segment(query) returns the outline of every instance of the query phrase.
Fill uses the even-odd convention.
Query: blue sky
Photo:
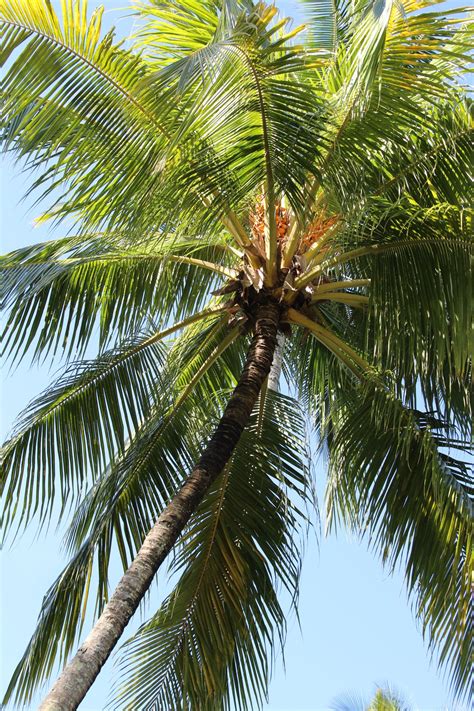
[[[310,535],[302,578],[300,613],[301,631],[294,614],[289,620],[284,669],[281,657],[276,660],[267,711],[313,711],[327,709],[332,699],[348,690],[370,696],[376,683],[392,682],[416,708],[427,710],[453,709],[446,686],[429,660],[426,647],[407,602],[401,574],[389,575],[363,545],[341,533],[326,539]],[[2,662],[1,667],[2,691],[33,630],[43,595],[66,561],[61,551],[61,532],[51,531],[36,537],[32,530],[2,552],[1,624]],[[20,174],[11,163],[4,160],[2,174],[2,252],[61,234],[48,232],[46,227],[33,228],[32,221],[39,209],[31,209],[31,200],[19,202],[27,189],[28,177]],[[34,395],[46,386],[57,366],[32,367],[26,362],[13,373],[6,373],[2,393],[2,436],[6,435],[16,415]],[[113,661],[109,661],[80,709],[91,711],[99,711],[105,707],[113,673]],[[109,0],[105,3],[107,23],[116,23],[119,35],[125,34],[130,24],[130,18],[120,21],[119,1]],[[166,589],[164,575],[153,588],[150,604],[156,606]],[[320,463],[315,468],[319,493],[323,490],[324,470]],[[278,3],[290,15],[296,16],[296,3],[289,1]],[[140,615],[129,626],[130,633],[139,625]],[[116,579],[120,572],[117,566],[112,572]]]

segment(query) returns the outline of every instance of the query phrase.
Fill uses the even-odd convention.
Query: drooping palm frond
[[[347,252],[336,244],[333,251],[313,268],[314,277],[322,273],[327,281],[316,294],[314,304],[307,313],[321,325],[328,325],[378,369],[392,371],[401,396],[416,399],[416,388],[420,387],[428,408],[445,408],[461,427],[468,426],[472,415],[471,389],[470,385],[472,344],[471,332],[472,306],[469,297],[472,278],[472,241],[458,218],[445,222],[446,231],[441,238],[435,228],[444,223],[437,216],[432,225],[427,218],[412,225],[408,240],[388,218],[384,225],[388,233],[383,241],[377,240],[375,234],[370,243]],[[331,281],[352,280],[356,287],[341,298],[340,294],[331,292]],[[295,281],[303,283],[310,278],[304,274]],[[360,279],[365,280],[363,286],[356,286]],[[345,241],[348,237],[341,234],[340,241]]]
[[[337,50],[338,34],[338,19],[340,23],[340,12],[342,3],[337,2],[334,0],[303,0],[302,4],[309,21],[307,31],[308,37],[307,42],[317,50],[332,53]]]
[[[183,473],[191,467],[198,450],[194,447],[189,425],[190,407],[184,407],[173,417],[173,427],[161,428],[159,440],[155,439],[157,422],[141,427],[139,438],[120,460],[113,463],[94,484],[76,509],[65,539],[66,547],[72,557],[44,597],[34,633],[13,673],[3,701],[23,705],[29,703],[37,689],[58,665],[63,666],[79,639],[85,620],[97,619],[109,597],[110,566],[115,563],[114,547],[117,546],[124,569],[127,565],[129,549],[134,555],[153,522],[156,514],[174,492]],[[153,455],[148,461],[148,476],[145,481],[133,476],[143,457],[149,455],[150,443],[153,443]],[[200,423],[201,431],[206,428],[201,413]]]
[[[446,407],[461,425],[471,417],[470,386],[472,343],[471,333],[472,307],[469,297],[472,279],[472,242],[467,230],[461,229],[457,215],[454,220],[445,222],[446,231],[441,238],[434,229],[444,224],[437,218],[434,225],[423,219],[409,233],[409,239],[397,233],[392,223],[390,239],[372,241],[364,246],[346,252],[343,248],[314,267],[313,276],[323,275],[328,280],[316,294],[312,314],[320,323],[331,323],[342,338],[360,337],[357,346],[368,360],[382,370],[391,370],[404,395],[416,397],[416,385],[421,386],[428,407]],[[365,286],[357,286],[345,297],[331,292],[331,282],[343,279],[357,281],[361,279],[369,283]],[[338,298],[351,312],[336,306]],[[304,275],[299,278],[303,285],[308,278]],[[391,222],[386,221],[387,233]]]
[[[330,337],[331,331],[305,317],[299,316],[293,320],[308,329],[319,342],[307,345],[299,354],[305,358],[295,371],[289,371],[316,417],[316,425],[328,450],[331,472],[328,492],[329,514],[353,526],[357,532],[368,533],[374,547],[393,568],[399,563],[406,568],[408,589],[414,598],[417,616],[421,619],[432,650],[439,649],[439,663],[450,669],[454,694],[469,693],[472,652],[472,620],[471,611],[472,543],[474,512],[474,491],[472,483],[472,466],[466,458],[455,458],[452,448],[469,452],[470,403],[465,401],[471,392],[467,379],[457,391],[452,403],[447,400],[440,375],[432,377],[438,389],[432,402],[444,408],[441,412],[424,414],[414,409],[420,392],[406,393],[403,377],[396,369],[390,376],[394,389],[412,404],[412,410],[387,391],[387,373],[377,373],[368,365],[358,368],[358,356]],[[335,360],[346,360],[352,378],[344,377]],[[429,400],[429,389],[425,388],[425,402]]]
[[[446,238],[431,242],[415,241],[399,249],[385,253],[374,259],[371,272],[371,314],[374,338],[374,360],[383,368],[395,373],[401,394],[409,395],[414,403],[420,386],[428,408],[445,408],[461,427],[468,428],[472,419],[471,385],[472,327],[472,302],[467,296],[472,292],[472,240]]]
[[[126,202],[133,195],[137,197],[150,189],[166,130],[151,108],[152,93],[144,91],[142,79],[147,70],[142,58],[113,43],[113,33],[105,35],[101,31],[102,10],[94,11],[89,20],[86,0],[61,3],[62,22],[48,0],[38,0],[33,3],[15,0],[1,4],[5,32],[2,48],[4,62],[17,48],[22,47],[21,55],[12,62],[2,86],[3,95],[7,97],[3,120],[5,144],[37,165],[44,164],[45,171],[39,182],[52,176],[55,185],[70,184],[64,199],[78,209],[87,203],[91,222],[117,218],[121,208],[126,210]],[[104,215],[104,189],[109,195],[112,188],[120,199],[108,205],[115,214]],[[128,209],[136,207],[131,202]]]
[[[211,309],[200,313],[163,331],[139,337],[117,349],[99,356],[95,361],[85,361],[71,364],[52,386],[28,407],[20,418],[16,429],[2,449],[3,468],[2,475],[2,493],[4,497],[3,527],[8,530],[21,491],[27,502],[19,519],[19,525],[23,525],[37,514],[41,523],[49,517],[57,495],[56,484],[60,481],[61,517],[66,505],[75,499],[89,476],[94,478],[117,453],[122,454],[127,441],[134,437],[143,420],[148,419],[155,409],[163,411],[162,393],[166,393],[167,402],[174,385],[169,371],[163,380],[163,366],[165,354],[162,342],[165,337],[196,322],[200,322],[204,353],[213,345],[209,336],[226,330],[227,318],[219,309],[215,314]]]
[[[135,554],[156,516],[156,511],[161,509],[176,489],[200,452],[213,424],[218,420],[226,397],[236,381],[241,365],[245,340],[237,338],[238,330],[234,329],[223,340],[215,327],[207,328],[207,339],[198,334],[191,338],[187,335],[169,353],[167,366],[161,374],[168,386],[165,392],[167,399],[166,408],[156,410],[138,431],[134,441],[129,444],[123,454],[115,459],[87,494],[75,512],[67,540],[69,550],[75,553],[89,536],[99,541],[104,524],[113,521],[117,540],[124,568]],[[187,349],[194,351],[184,375],[181,371],[183,352]]]
[[[125,571],[154,522],[156,515],[172,496],[200,453],[203,442],[220,415],[222,400],[234,383],[241,367],[242,345],[229,343],[226,352],[222,347],[216,356],[211,348],[221,341],[212,323],[206,332],[215,331],[209,345],[200,333],[183,334],[173,347],[160,374],[166,384],[160,391],[161,403],[155,397],[153,414],[138,429],[135,437],[101,474],[76,508],[65,539],[66,547],[72,558],[45,596],[35,632],[11,679],[3,702],[28,703],[37,688],[58,664],[64,664],[81,632],[87,609],[95,618],[101,613],[109,594],[109,565],[116,545]],[[180,371],[179,354],[186,346],[193,351],[201,335],[200,350],[211,351],[204,363],[198,358],[193,370],[189,363],[187,382],[181,376],[177,400],[171,385]],[[214,374],[200,392],[195,391],[200,380],[214,369]],[[211,392],[210,383],[217,381],[219,392]],[[96,608],[90,610],[90,597]],[[97,568],[97,577],[93,572],[94,564]]]
[[[306,329],[299,327],[292,327],[295,331],[290,342],[286,348],[284,369],[286,377],[291,389],[297,393],[299,401],[303,404],[309,415],[313,424],[318,440],[323,441],[323,432],[327,436],[325,429],[332,410],[333,404],[339,393],[352,388],[357,381],[356,377],[340,358],[330,351],[326,346],[311,335]]]
[[[292,600],[297,596],[301,556],[300,537],[305,527],[305,509],[311,502],[311,486],[308,476],[308,455],[303,414],[295,401],[281,395],[268,393],[263,413],[257,408],[227,468],[218,479],[192,520],[172,565],[172,572],[181,575],[176,587],[156,614],[125,646],[121,668],[128,678],[119,690],[118,701],[121,705],[159,709],[197,707],[204,709],[251,708],[261,704],[267,692],[270,670],[265,649],[283,637],[285,629],[284,614],[277,597],[278,587],[284,587]]]
[[[135,37],[135,45],[152,58],[154,64],[162,66],[173,62],[177,59],[195,54],[217,39],[228,35],[243,14],[254,11],[254,3],[250,0],[225,0],[218,5],[211,1],[176,3],[171,0],[164,0],[157,2],[153,0],[139,0],[134,4],[141,22]]]
[[[450,426],[435,415],[407,408],[383,388],[369,386],[346,394],[342,406],[332,416],[331,470],[328,488],[328,503],[331,516],[347,523],[369,537],[371,544],[392,568],[400,564],[406,568],[407,585],[431,647],[440,650],[439,660],[450,672],[454,692],[470,695],[469,682],[472,669],[472,631],[471,594],[474,491],[469,460],[455,457],[452,448],[468,451],[469,441],[456,444],[449,435]]]
[[[18,361],[31,349],[36,357],[57,354],[59,348],[66,356],[78,358],[98,334],[100,349],[112,339],[124,339],[142,329],[150,329],[150,319],[158,326],[165,327],[171,319],[179,321],[202,309],[209,300],[210,292],[222,284],[222,279],[236,276],[230,264],[235,263],[235,255],[227,249],[225,240],[208,239],[202,236],[188,239],[174,235],[155,235],[143,239],[142,244],[128,243],[125,234],[107,234],[81,238],[68,238],[19,250],[5,256],[1,262],[2,276],[2,301],[8,315],[4,333],[4,352]]]
[[[469,202],[466,198],[470,189],[471,169],[469,151],[472,133],[471,121],[468,117],[466,122],[462,121],[459,126],[450,126],[439,120],[438,132],[426,136],[426,140],[410,141],[398,146],[386,144],[383,148],[371,150],[370,164],[356,167],[352,165],[344,175],[338,173],[338,212],[346,200],[345,194],[353,204],[346,204],[345,229],[339,231],[339,239],[353,246],[359,241],[372,240],[382,242],[387,239],[422,239],[430,236],[437,239],[454,236],[469,235],[472,216]]]

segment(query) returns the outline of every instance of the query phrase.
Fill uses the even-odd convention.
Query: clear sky
[[[348,691],[370,696],[376,683],[391,682],[416,709],[453,711],[446,685],[437,673],[435,663],[430,664],[426,647],[407,601],[401,574],[389,575],[365,548],[342,532],[338,537],[320,538],[319,547],[314,535],[309,538],[302,579],[300,611],[301,630],[293,614],[289,621],[284,666],[280,658],[276,660],[267,711],[319,711],[328,708],[333,698]],[[33,630],[43,595],[66,562],[61,550],[61,533],[52,530],[35,538],[34,532],[26,534],[2,552],[1,611],[1,694],[5,689],[7,680],[24,649]],[[1,232],[3,252],[61,234],[48,232],[46,227],[33,228],[32,221],[39,211],[31,207],[32,199],[20,203],[28,184],[28,177],[4,159],[2,173],[2,215]],[[7,434],[17,413],[47,384],[58,366],[31,367],[27,361],[13,373],[6,373],[2,393],[2,438]],[[85,711],[100,711],[105,707],[113,673],[113,661],[109,661],[81,707]],[[124,13],[117,0],[106,0],[106,22],[117,26],[118,35],[126,35],[131,19],[119,20]],[[165,590],[164,575],[153,588],[149,609],[153,611]],[[300,20],[301,16],[293,0],[278,3],[280,8]],[[319,493],[324,489],[324,469],[319,463],[315,468]],[[134,631],[140,621],[138,614],[127,630]],[[120,572],[116,565],[113,574],[115,580]]]

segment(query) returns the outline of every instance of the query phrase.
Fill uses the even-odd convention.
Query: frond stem
[[[301,236],[301,232],[299,223],[296,218],[290,230],[286,247],[283,256],[281,265],[282,269],[289,269],[291,265],[292,260],[298,248],[300,242]]]
[[[367,305],[369,301],[369,297],[363,295],[347,293],[327,292],[320,293],[319,289],[314,295],[311,300],[313,303],[318,301],[327,300],[336,302],[345,303],[349,305],[359,306]]]
[[[48,260],[48,264],[67,265],[76,265],[125,261],[159,259],[165,261],[167,260],[178,263],[194,265],[223,275],[229,278],[236,278],[238,275],[238,270],[208,261],[181,255],[169,254],[165,253],[161,254],[147,253],[138,254],[128,253],[124,254],[116,253],[110,253],[102,255],[87,257],[73,257],[64,259]],[[17,264],[12,264],[13,269],[17,267]],[[6,269],[10,266],[6,264]]]
[[[366,246],[337,255],[322,262],[314,268],[310,269],[299,277],[295,279],[294,286],[295,289],[301,289],[312,281],[325,270],[359,257],[373,255],[388,251],[401,244],[401,242],[388,244],[377,244]],[[414,241],[403,241],[403,244],[409,243],[414,244]],[[416,241],[420,242],[421,240]]]
[[[194,258],[176,255],[166,255],[165,259],[178,263],[188,264],[197,266],[223,275],[229,278],[237,278],[239,273],[238,270],[211,262]]]
[[[282,269],[290,268],[292,260],[298,249],[302,235],[302,226],[299,220],[295,220],[290,231],[289,237],[285,248],[282,263]],[[313,251],[317,246],[317,250],[326,241],[329,234],[333,231],[335,226],[333,226],[318,240],[317,245],[313,245],[305,254],[305,258],[309,261],[311,260]],[[322,194],[316,202],[315,206],[324,200],[324,195]]]
[[[330,282],[326,284],[322,284],[318,286],[318,294],[326,291],[331,292],[336,291],[342,289],[348,289],[352,288],[370,286],[371,282],[371,279],[353,279],[355,280],[340,281]]]
[[[140,343],[113,359],[110,364],[110,371],[133,356],[169,335],[191,324],[210,316],[225,312],[227,307],[223,306],[215,309],[206,309],[174,324],[170,327],[154,334]],[[92,378],[86,383],[81,383],[64,396],[38,418],[35,422],[36,425],[43,419],[48,418],[61,406],[70,400],[77,393],[83,391],[86,386],[90,386],[95,380],[101,380],[104,376],[104,371]],[[21,432],[11,438],[4,447],[13,447]]]
[[[259,77],[251,59],[245,51],[239,45],[225,44],[229,49],[242,55],[253,76],[257,92],[262,126],[264,152],[266,172],[265,187],[264,195],[265,201],[265,238],[266,264],[266,278],[265,282],[267,286],[273,286],[275,282],[277,274],[276,255],[277,257],[277,232],[275,211],[276,205],[275,184],[271,159],[270,140],[270,136],[262,87]]]
[[[335,355],[342,360],[359,379],[363,373],[367,373],[370,369],[370,364],[360,356],[344,341],[330,331],[295,309],[289,308],[287,314],[290,321],[307,329],[324,345]]]
[[[310,268],[321,262],[324,258],[324,254],[321,254],[321,250],[331,238],[341,230],[341,224],[340,222],[327,229],[325,233],[305,252],[305,257]]]

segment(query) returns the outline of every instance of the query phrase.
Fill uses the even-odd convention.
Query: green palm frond
[[[129,443],[122,455],[116,458],[88,492],[74,514],[67,538],[67,548],[75,554],[89,537],[99,542],[107,527],[112,524],[124,567],[133,558],[156,517],[156,512],[162,509],[196,459],[212,427],[220,416],[225,398],[235,384],[241,366],[245,342],[237,338],[238,332],[232,329],[226,339],[222,339],[213,325],[205,330],[206,337],[196,333],[191,337],[187,334],[170,350],[166,365],[161,375],[168,388],[163,392],[166,406],[155,411],[140,427],[133,442]],[[185,349],[193,352],[185,376],[181,371],[181,358]]]
[[[345,44],[341,43],[342,62],[334,62],[334,69],[319,76],[320,86],[315,85],[317,91],[330,92],[334,98],[334,116],[328,124],[330,148],[324,155],[324,185],[326,190],[334,193],[333,198],[348,207],[357,206],[367,193],[363,185],[369,175],[379,181],[390,162],[391,145],[397,146],[397,156],[404,170],[407,164],[403,156],[403,145],[433,140],[450,140],[448,127],[440,131],[438,114],[446,98],[451,97],[447,117],[456,113],[453,109],[464,100],[463,92],[457,88],[456,77],[461,67],[468,65],[469,47],[472,42],[472,26],[468,31],[466,15],[448,22],[445,13],[422,12],[414,14],[401,12],[401,3],[382,3],[364,4],[360,12],[367,12],[366,23],[371,14],[380,35],[375,32],[373,46],[367,43],[362,54],[354,56],[354,66],[346,58]],[[357,66],[364,53],[368,53],[368,74],[365,80],[359,77]],[[355,14],[356,31],[363,32],[363,22],[358,26]],[[348,42],[352,46],[353,38],[348,28]],[[360,81],[368,81],[368,87],[363,90]],[[443,62],[444,70],[438,71],[438,63]],[[354,71],[354,80],[349,79]]]
[[[114,562],[114,547],[117,546],[124,570],[128,567],[129,555],[133,557],[154,521],[156,514],[174,493],[184,472],[191,467],[197,454],[196,434],[188,423],[200,422],[200,434],[207,429],[203,410],[199,414],[186,406],[173,416],[173,427],[164,428],[158,418],[140,428],[138,437],[134,443],[130,444],[122,458],[112,464],[94,484],[77,507],[65,538],[66,549],[73,556],[44,597],[34,633],[13,673],[3,701],[23,705],[29,703],[37,689],[58,665],[63,665],[79,639],[86,619],[97,619],[109,597],[109,571]],[[148,455],[148,475],[145,480],[135,475]],[[160,433],[159,441],[156,436],[158,429]]]
[[[179,27],[179,37],[173,37],[177,44],[184,43],[179,60],[170,62],[168,55],[166,68],[156,74],[156,81],[166,85],[182,108],[183,116],[178,135],[180,141],[193,140],[193,166],[210,181],[215,180],[216,186],[225,184],[227,190],[238,190],[234,199],[243,198],[265,183],[269,203],[282,186],[291,198],[294,190],[300,189],[304,179],[302,168],[312,168],[316,148],[314,123],[296,119],[314,115],[316,97],[299,75],[305,70],[304,58],[299,48],[287,44],[291,34],[280,36],[269,24],[275,13],[274,8],[255,5],[247,15],[240,12],[231,27],[217,29],[212,37],[207,26],[207,43],[202,46],[198,31],[194,35],[195,25],[199,23],[199,12],[190,7],[180,7],[180,15],[190,18],[192,33]],[[146,37],[156,28],[167,27],[171,18],[167,4],[149,10],[152,20],[145,30]],[[200,44],[193,52],[186,51],[187,42]],[[301,171],[298,177],[288,174],[289,168]],[[288,122],[288,105],[292,107],[292,122]],[[289,160],[298,153],[304,161]],[[165,28],[164,39],[167,43]]]
[[[171,0],[152,2],[136,2],[136,9],[143,22],[135,36],[137,46],[152,57],[153,63],[161,66],[169,64],[179,58],[197,53],[217,39],[223,36],[235,25],[235,21],[246,11],[254,9],[251,0],[230,0],[220,3],[220,8],[216,3],[207,1],[197,2],[176,3]]]
[[[198,450],[195,440],[196,436],[189,424],[191,415],[200,423],[200,434],[207,429],[202,412],[190,411],[190,407],[185,407],[173,416],[173,427],[164,428],[155,421],[141,428],[139,437],[127,450],[124,456],[107,469],[89,491],[76,509],[65,539],[66,547],[72,558],[47,592],[43,600],[35,631],[13,674],[4,698],[4,703],[11,701],[21,705],[29,702],[36,690],[58,664],[63,665],[80,637],[85,619],[97,619],[109,597],[109,569],[114,562],[113,549],[117,546],[123,567],[127,568],[130,555],[134,556],[154,521],[157,511],[161,510],[176,489],[182,476],[192,465]],[[145,456],[149,455],[152,444],[152,455],[146,463],[153,466],[145,480],[136,475]],[[158,441],[156,435],[157,429],[161,430]]]
[[[339,15],[342,3],[337,2],[334,0],[303,0],[302,4],[307,16],[309,20],[309,25],[307,32],[309,36],[307,42],[317,50],[331,52],[337,51],[338,32],[340,21]]]
[[[37,165],[45,165],[45,172],[39,183],[53,175],[54,185],[66,180],[70,187],[63,197],[78,209],[87,203],[90,220],[96,223],[106,218],[102,193],[113,188],[121,197],[120,204],[123,210],[130,195],[142,195],[149,189],[165,130],[152,109],[150,92],[144,92],[142,81],[147,67],[140,57],[113,43],[113,33],[102,35],[101,24],[103,9],[94,12],[88,20],[86,0],[61,3],[62,23],[47,0],[31,3],[20,0],[2,3],[2,19],[6,30],[2,47],[4,59],[21,46],[21,55],[11,63],[2,86],[3,95],[7,97],[3,118],[5,144]],[[121,208],[115,210],[110,202],[108,218],[116,220]],[[96,207],[91,202],[95,194],[97,198]],[[51,172],[51,160],[55,169]]]
[[[430,225],[430,219],[411,220],[410,238],[406,239],[404,230],[399,234],[389,219],[379,227],[381,236],[386,229],[392,239],[377,240],[375,234],[367,245],[328,257],[313,270],[315,275],[323,273],[335,280],[366,280],[370,284],[351,291],[354,296],[338,297],[330,294],[331,281],[324,285],[310,315],[321,324],[328,325],[375,366],[383,371],[390,370],[399,384],[399,395],[416,399],[416,388],[420,386],[428,408],[442,407],[456,419],[459,425],[468,424],[471,416],[471,401],[470,390],[472,339],[471,331],[472,309],[469,297],[472,279],[472,241],[465,226],[471,223],[466,215],[461,223],[458,216],[445,222],[446,231],[440,236],[436,229],[440,226],[439,213]],[[357,307],[364,304],[360,295],[369,296],[366,309],[361,312]],[[349,238],[343,234],[340,239],[342,243]],[[302,275],[301,282],[309,278]],[[338,306],[337,297],[343,302]]]
[[[285,625],[283,611],[277,599],[278,587],[286,588],[292,601],[297,597],[302,545],[298,541],[305,528],[305,508],[311,504],[311,486],[308,476],[308,455],[303,414],[295,401],[281,395],[268,393],[261,422],[257,408],[228,467],[219,478],[192,520],[172,565],[172,573],[181,575],[177,586],[156,614],[125,646],[122,668],[128,679],[117,695],[121,705],[159,709],[196,707],[204,709],[259,708],[266,695],[270,672],[265,647],[284,637]]]
[[[80,356],[99,330],[99,347],[108,343],[112,336],[119,340],[141,329],[149,329],[150,313],[154,324],[164,327],[171,319],[179,320],[190,316],[204,307],[212,290],[217,289],[224,279],[234,275],[231,265],[235,262],[235,255],[226,249],[226,242],[202,237],[185,239],[176,235],[153,236],[138,244],[128,244],[124,235],[93,235],[89,239],[71,238],[33,246],[13,252],[2,258],[2,303],[8,314],[4,335],[4,351],[17,361],[31,349],[36,357],[56,354],[59,348],[66,355]]]
[[[407,585],[432,648],[440,650],[439,661],[450,670],[454,692],[469,694],[472,654],[471,586],[473,551],[474,490],[467,456],[456,458],[452,446],[468,452],[468,442],[453,443],[449,425],[434,415],[407,408],[383,389],[369,387],[360,392],[347,393],[341,407],[332,411],[331,472],[328,487],[328,504],[331,517],[348,523],[367,536],[375,548],[392,568],[401,563],[406,567]]]
[[[12,702],[23,706],[30,703],[38,684],[37,680],[48,678],[55,669],[58,662],[64,663],[77,642],[85,620],[85,612],[91,579],[93,575],[94,548],[86,543],[68,565],[44,596],[35,631],[21,659],[13,673],[3,699],[3,703]],[[107,580],[107,566],[101,567],[102,560],[99,564],[99,591],[103,594],[102,588]]]
[[[188,373],[195,373],[202,360],[215,346],[215,341],[227,327],[227,315],[205,311],[161,332],[138,337],[133,341],[100,356],[94,361],[84,361],[71,364],[52,386],[28,407],[19,420],[16,430],[3,447],[2,489],[4,497],[3,528],[7,531],[16,513],[17,502],[21,491],[28,503],[23,509],[17,525],[24,525],[36,515],[42,524],[50,515],[57,495],[56,484],[60,481],[61,517],[67,504],[76,498],[89,477],[93,478],[118,454],[122,454],[127,441],[134,437],[142,422],[148,419],[156,409],[161,413],[169,407],[169,394],[176,379],[169,367],[164,378],[165,351],[161,342],[167,335],[185,327],[192,328],[192,322],[200,321],[201,351],[188,363]],[[175,346],[173,368],[177,368],[178,356]]]
[[[466,195],[469,191],[469,182],[471,173],[470,146],[472,131],[472,119],[469,105],[465,106],[461,95],[449,104],[442,103],[435,108],[427,107],[423,109],[427,120],[421,131],[405,130],[399,135],[396,128],[382,140],[367,140],[368,150],[351,155],[354,140],[366,141],[365,135],[359,135],[362,124],[346,128],[352,134],[348,139],[348,146],[340,149],[331,162],[330,184],[339,205],[354,213],[356,220],[360,221],[361,206],[373,211],[374,218],[367,220],[362,210],[362,221],[373,225],[380,216],[392,212],[402,217],[405,210],[414,218],[420,210],[432,208],[443,202],[455,206],[461,211],[469,207]],[[348,154],[351,158],[350,163],[345,165]]]
[[[2,452],[3,460],[2,488],[5,498],[3,526],[7,529],[16,510],[16,503],[21,491],[29,504],[23,508],[19,523],[26,522],[36,514],[42,522],[50,513],[57,494],[56,487],[57,476],[61,482],[60,492],[63,508],[69,500],[77,495],[86,479],[89,466],[94,476],[134,432],[140,421],[152,406],[152,393],[159,388],[159,372],[163,354],[159,345],[153,343],[143,348],[145,339],[138,343],[132,343],[125,350],[105,354],[93,363],[86,361],[72,364],[49,389],[29,405],[22,415],[12,436],[5,444]]]
[[[410,707],[400,694],[394,691],[388,687],[377,689],[376,693],[369,706],[367,711],[410,711]]]
[[[18,703],[28,703],[35,691],[57,664],[65,662],[81,632],[90,598],[95,599],[94,619],[100,614],[108,598],[108,572],[115,544],[125,571],[153,523],[157,514],[172,496],[198,456],[204,440],[220,415],[223,393],[227,394],[234,383],[241,367],[242,345],[232,344],[219,357],[221,362],[216,366],[211,346],[206,371],[200,358],[189,371],[187,383],[180,382],[177,401],[169,384],[176,378],[178,354],[184,347],[182,341],[189,341],[188,348],[193,351],[198,334],[183,334],[172,349],[160,376],[165,378],[166,386],[160,390],[160,408],[155,398],[154,413],[137,430],[136,436],[102,473],[76,508],[65,539],[66,549],[73,557],[45,596],[35,632],[11,679],[4,701],[14,700]],[[219,380],[219,392],[210,393],[209,385],[196,394],[196,385],[213,368],[215,372],[209,382]],[[91,577],[95,561],[99,575]],[[214,332],[214,345],[220,340]],[[206,348],[205,337],[199,347]],[[211,324],[206,333],[216,329]]]
[[[246,198],[268,175],[274,196],[282,184],[290,195],[304,184],[304,170],[314,164],[315,137],[312,123],[294,120],[289,127],[287,105],[291,100],[294,118],[314,113],[314,95],[304,82],[290,76],[304,69],[304,56],[277,39],[271,44],[267,26],[274,13],[255,9],[248,16],[240,15],[231,37],[214,38],[201,49],[154,72],[145,59],[112,44],[110,35],[100,41],[100,15],[95,15],[87,25],[85,2],[78,2],[75,12],[82,18],[74,33],[73,6],[63,5],[64,29],[46,0],[33,6],[17,0],[5,6],[4,21],[7,28],[7,50],[27,41],[26,48],[7,73],[4,89],[9,99],[5,113],[5,141],[21,154],[34,157],[35,166],[50,161],[37,186],[53,177],[54,185],[69,183],[68,197],[62,206],[60,199],[53,213],[59,216],[78,212],[84,224],[134,224],[134,229],[170,218],[170,212],[195,214],[198,201],[221,196],[225,187],[227,204]],[[287,160],[298,152],[304,160]],[[290,164],[298,174],[287,174]],[[42,72],[45,65],[51,68],[49,74]],[[65,72],[69,81],[59,82]]]
[[[76,509],[65,539],[66,547],[72,558],[44,596],[35,631],[12,676],[3,701],[23,705],[29,703],[35,692],[58,664],[63,666],[79,638],[85,620],[94,619],[100,614],[109,597],[109,569],[114,563],[113,549],[117,546],[123,567],[127,568],[129,557],[133,557],[154,521],[156,514],[174,493],[181,477],[192,465],[198,450],[191,434],[190,422],[200,422],[200,434],[207,429],[203,411],[198,413],[182,406],[173,418],[173,427],[164,428],[158,418],[140,428],[139,437],[127,449],[122,458],[112,464],[93,485]],[[140,466],[145,459],[148,476],[140,479]]]
[[[446,407],[461,424],[469,426],[472,416],[470,396],[471,356],[473,349],[471,326],[472,322],[471,301],[468,296],[472,290],[472,242],[465,239],[452,239],[448,238],[423,243],[417,240],[393,251],[386,252],[373,260],[370,292],[374,342],[374,361],[395,373],[402,392],[414,399],[420,386],[429,408]]]
[[[459,102],[456,106],[442,104],[429,112],[433,122],[425,126],[422,135],[407,135],[403,142],[387,142],[384,146],[382,159],[382,151],[364,164],[364,180],[374,183],[374,197],[381,196],[387,197],[395,204],[402,198],[412,197],[411,206],[435,205],[439,201],[443,201],[466,208],[465,199],[471,172],[470,157],[470,146],[473,129],[471,107],[459,98]]]

